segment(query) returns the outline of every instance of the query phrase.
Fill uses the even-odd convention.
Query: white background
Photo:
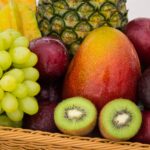
[[[129,18],[130,20],[138,17],[149,17],[150,19],[150,0],[127,0],[127,7],[129,11]]]
[[[128,16],[129,14],[129,20],[131,20],[138,17],[149,17],[150,19],[150,0],[127,0],[127,7],[129,11]]]

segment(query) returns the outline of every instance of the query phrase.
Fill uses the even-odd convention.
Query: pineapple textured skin
[[[128,22],[128,18],[127,16],[128,12],[126,8],[126,0],[39,0],[39,3],[37,9],[37,18],[40,30],[43,36],[52,35],[59,37],[66,45],[68,48],[71,55],[75,54],[79,46],[87,34],[94,29],[103,26],[108,26],[113,27],[118,29],[122,29],[127,23]]]

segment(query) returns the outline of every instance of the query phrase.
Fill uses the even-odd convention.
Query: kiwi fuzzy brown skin
[[[99,125],[99,129],[103,137],[107,138],[107,139],[113,140],[113,141],[125,141],[130,139],[135,136],[138,132],[139,130],[142,122],[142,116],[141,116],[141,113],[140,110],[138,109],[138,107],[136,107],[136,105],[135,106],[133,105],[134,103],[129,100],[126,99],[116,99],[106,104],[102,109],[99,116],[99,122],[98,125]],[[124,100],[122,101],[123,102],[123,101],[128,101],[128,103],[126,104],[124,103],[126,105],[127,108],[124,109],[123,110],[120,110],[118,109],[116,110],[116,113],[114,115],[113,119],[111,118],[112,119],[111,122],[115,126],[112,128],[109,126],[109,128],[106,127],[109,125],[107,123],[110,123],[109,118],[106,124],[106,120],[105,121],[103,119],[104,117],[105,116],[106,119],[107,117],[111,117],[109,116],[110,114],[109,113],[113,111],[108,112],[108,107],[107,108],[104,107],[109,104],[109,109],[111,109],[110,106],[113,108],[113,105],[110,104],[113,103],[113,101],[116,101],[116,102],[121,100]],[[124,128],[126,126],[127,128],[130,127],[130,130],[128,129],[128,130],[126,130],[127,131],[127,133],[129,132],[129,135],[126,134],[125,136],[121,136],[121,137],[120,136],[116,136],[116,134],[113,133],[112,131],[113,129],[114,128],[114,130],[118,131],[118,132],[121,131],[123,135],[123,132],[126,133],[124,132]],[[132,121],[133,114],[132,114],[133,112],[130,112],[131,109],[131,107],[129,108],[129,111],[127,106],[130,105],[130,102],[132,107],[135,107],[133,108],[133,111],[136,111],[136,122],[134,121],[134,123]],[[137,123],[137,126],[135,126],[135,130],[132,133],[130,132],[131,131],[131,129],[133,129],[133,125],[134,123]],[[117,118],[119,115],[125,115],[125,116],[120,116],[119,118]],[[118,103],[115,103],[115,105],[116,105],[115,108],[116,108],[117,104],[119,105]],[[125,120],[122,120],[122,117],[126,117],[124,118]],[[108,116],[106,117],[106,114],[108,112],[108,114],[107,114]],[[132,128],[131,128],[131,124],[132,124]],[[138,121],[137,121],[137,118],[138,118]],[[135,117],[135,114],[134,114]],[[118,120],[121,119],[121,120]],[[121,122],[118,122],[121,121]]]
[[[91,110],[94,115],[92,117],[90,121],[91,122],[87,122],[89,123],[83,121],[83,123],[87,124],[86,126],[83,126],[77,129],[75,128],[70,129],[66,126],[71,126],[75,123],[69,123],[64,127],[59,123],[63,120],[58,120],[56,116],[61,115],[57,113],[59,112],[57,112],[59,108],[58,109],[60,102],[55,109],[54,114],[54,120],[57,127],[62,133],[72,135],[80,136],[84,136],[90,134],[94,129],[96,125],[97,121],[97,112],[96,108],[92,102],[88,100],[81,97],[74,97],[72,98],[67,98],[69,99],[63,100],[61,103],[61,107],[65,100],[67,102],[67,100],[70,101],[68,100],[73,100],[78,101],[79,104],[80,102],[80,100],[87,100],[89,104],[90,102],[91,108]],[[70,114],[67,111],[69,107],[69,110],[77,110],[81,112],[80,110],[84,110],[83,111],[81,115],[81,117],[80,115],[78,119],[77,117],[77,126],[79,126],[78,120],[81,124],[81,122],[83,118],[79,118],[82,117],[83,117],[83,114],[85,118],[86,117],[89,115],[85,116],[83,113],[84,113],[87,111],[83,112],[87,109],[86,107],[88,106],[85,106],[85,108],[79,105],[80,106],[78,106],[75,102],[74,107],[73,109],[72,104],[67,108],[66,106],[66,109],[64,104],[64,110],[66,110],[66,112],[60,112],[64,114]],[[70,116],[69,115],[66,117],[65,118],[67,122],[67,119],[71,120],[74,118],[66,118]],[[80,109],[77,109],[76,107],[80,107]],[[63,121],[65,121],[64,119]],[[63,116],[64,118],[64,115]]]

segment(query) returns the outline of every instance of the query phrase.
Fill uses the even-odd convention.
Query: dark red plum
[[[36,97],[38,100],[39,101],[49,101],[49,84],[40,84],[41,89],[39,93]]]
[[[65,46],[59,39],[50,36],[48,37],[44,37],[36,39],[30,42],[30,46],[29,47],[31,51],[35,53],[38,57],[38,62],[36,66],[40,73],[40,78],[46,81],[48,80],[46,79],[52,80],[57,79],[63,76],[67,68],[69,61],[69,55],[67,50]]]
[[[58,80],[58,81],[46,83],[40,82],[41,89],[39,94],[36,96],[39,102],[40,101],[46,101],[55,102],[59,102],[61,99],[62,81]]]
[[[145,66],[149,66],[150,64],[150,18],[136,18],[138,19],[131,20],[126,26],[124,30],[124,32],[128,37],[131,41],[135,47],[139,56],[141,63]]]
[[[142,117],[143,119],[141,128],[138,133],[132,140],[133,141],[145,143],[150,144],[150,111],[143,111],[142,113]]]
[[[47,131],[52,132],[56,132],[57,129],[54,122],[54,110],[57,104],[58,103],[53,102],[43,101],[41,102],[39,102],[39,109],[38,113],[32,116],[27,115],[24,117],[23,124],[23,128],[35,130]]]
[[[146,69],[143,73],[138,83],[138,89],[137,93],[139,101],[141,101],[143,103],[144,107],[150,109],[150,67]]]

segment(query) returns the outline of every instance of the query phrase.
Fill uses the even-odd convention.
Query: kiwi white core
[[[76,109],[72,109],[74,110],[69,110],[68,109],[67,114],[70,119],[77,119],[81,118],[83,113],[80,111]]]
[[[129,125],[132,120],[132,116],[127,110],[124,110],[117,112],[113,118],[112,123],[113,121],[114,126],[117,128],[121,128]]]
[[[130,116],[128,114],[124,113],[123,114],[119,114],[114,118],[114,122],[116,122],[116,124],[121,125],[127,124],[125,123],[129,120]]]

